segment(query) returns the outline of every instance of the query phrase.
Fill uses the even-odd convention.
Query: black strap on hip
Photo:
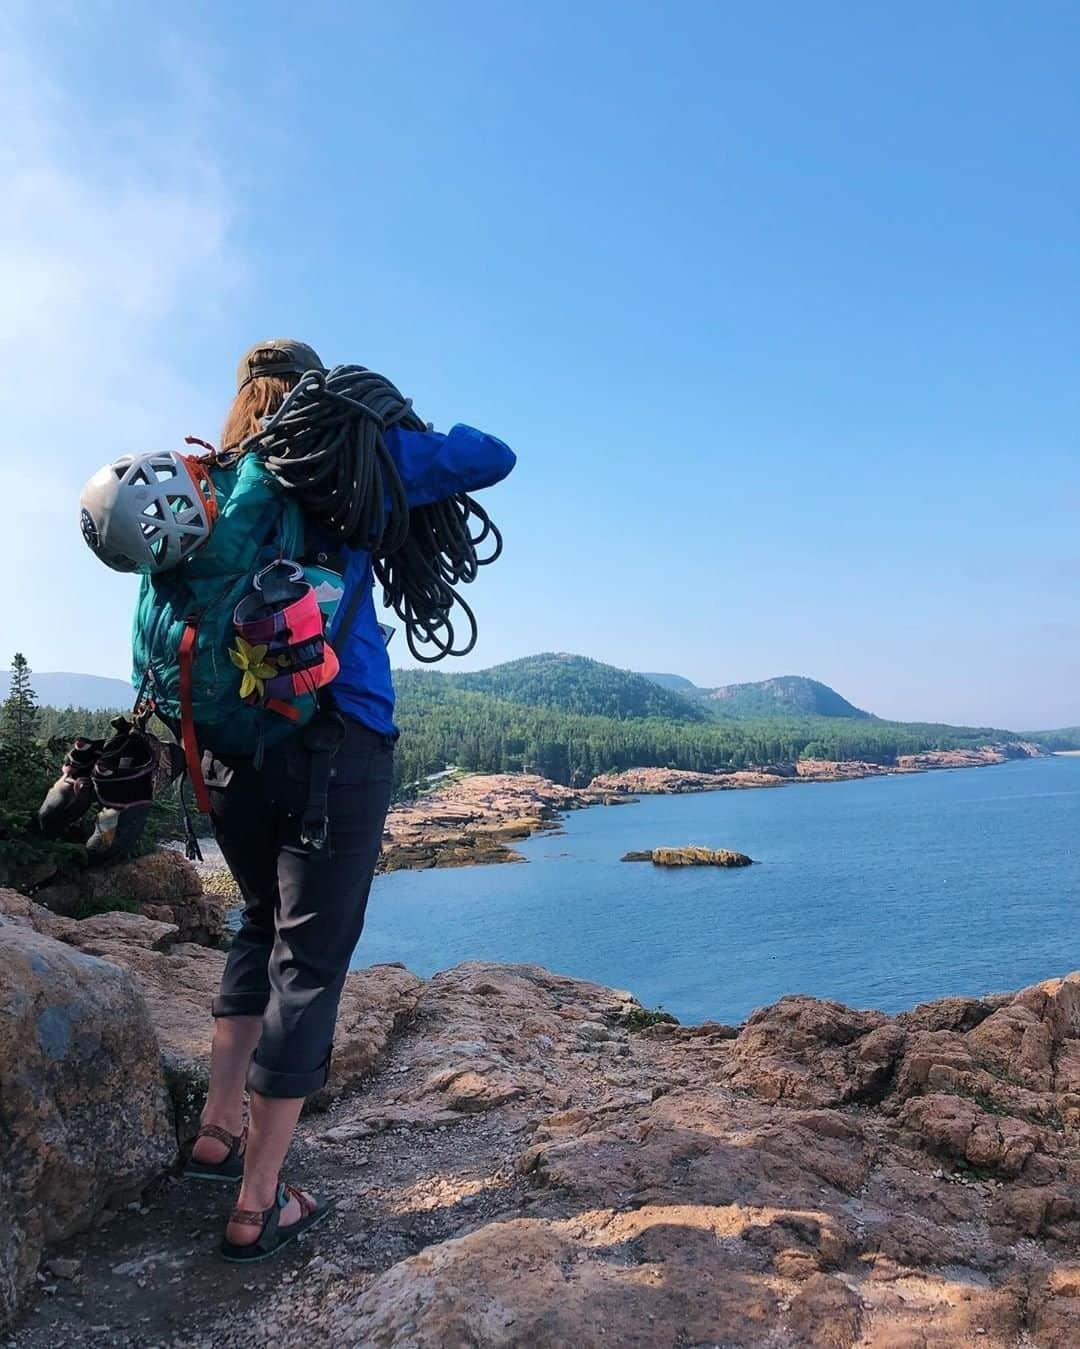
[[[344,718],[334,709],[322,706],[303,730],[303,743],[309,754],[309,777],[307,801],[301,823],[301,845],[314,851],[323,851],[329,848],[328,799],[333,759],[345,738],[346,730]]]

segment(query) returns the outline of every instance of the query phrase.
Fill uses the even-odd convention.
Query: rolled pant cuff
[[[294,1099],[308,1096],[322,1089],[328,1080],[330,1060],[328,1056],[323,1065],[314,1071],[305,1073],[288,1073],[271,1070],[262,1066],[253,1058],[249,1066],[247,1076],[247,1086],[249,1090],[271,1098]]]
[[[212,1016],[216,1018],[236,1016],[263,1016],[269,999],[269,992],[218,994],[212,1002]]]

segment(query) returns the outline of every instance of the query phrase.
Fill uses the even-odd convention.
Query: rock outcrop
[[[206,945],[218,945],[225,932],[225,917],[230,905],[217,895],[205,893],[198,870],[177,850],[162,849],[151,854],[103,867],[91,867],[72,878],[53,881],[35,890],[34,898],[42,905],[60,916],[73,917],[90,912],[129,911],[176,926],[181,940]]]
[[[0,920],[28,928],[115,964],[130,975],[145,1004],[161,1055],[161,1066],[174,1103],[180,1140],[189,1137],[203,1103],[208,1077],[212,1024],[210,1009],[227,958],[223,952],[180,940],[182,933],[174,926],[126,912],[105,913],[80,921],[59,917],[14,891],[0,889]],[[422,981],[399,965],[388,964],[353,971],[347,976],[341,1002],[330,1080],[312,1104],[319,1108],[356,1087],[385,1051],[392,1037],[415,1013]]]
[[[175,1105],[180,1138],[185,1140],[193,1132],[205,1095],[209,1066],[212,1025],[210,1010],[226,959],[225,954],[188,943],[175,944],[162,952],[141,939],[94,942],[98,953],[130,972],[144,998],[160,1045],[165,1074]],[[320,1107],[358,1086],[386,1049],[396,1031],[406,1024],[415,1012],[422,981],[399,965],[382,965],[354,971],[347,976],[342,995],[330,1079],[312,1105]],[[83,942],[81,931],[67,938]]]
[[[1080,974],[1038,986],[1009,999],[949,1000],[898,1018],[792,997],[755,1015],[733,1039],[725,1028],[660,1026],[636,1035],[619,1030],[619,996],[534,971],[464,967],[429,984],[423,1005],[432,1009],[424,1044],[406,1043],[392,1118],[420,1129],[448,1119],[450,1067],[467,1080],[472,1107],[517,1118],[523,1130],[514,1166],[528,1187],[521,1201],[394,1266],[373,1282],[338,1290],[325,1334],[373,1346],[678,1345],[783,1346],[1036,1346],[1057,1349],[1080,1343],[1080,1146],[1076,1071],[1080,1049]],[[501,1046],[497,1056],[455,1063],[445,1037],[469,1004],[468,1040]],[[371,1107],[352,1107],[351,1119],[372,1121]]]
[[[781,786],[786,776],[779,771],[694,772],[687,770],[664,768],[634,768],[600,775],[593,779],[589,790],[614,797],[637,795],[693,793],[707,791]]]
[[[898,756],[897,767],[902,771],[921,771],[998,765],[1013,757],[1027,757],[1010,755],[1004,746],[987,746],[973,749],[957,749],[938,751],[930,751]]]
[[[808,782],[830,782],[862,779],[869,777],[893,774],[904,771],[918,771],[914,769],[903,770],[896,766],[857,760],[838,761],[818,759],[801,759],[794,765],[795,775],[798,780]]]
[[[85,1299],[104,1343],[174,1343],[179,1322],[187,1343],[393,1346],[402,1349],[590,1349],[607,1344],[662,1349],[721,1344],[736,1349],[958,1349],[1072,1349],[1080,1331],[1080,973],[1012,994],[939,1000],[897,1017],[795,995],[757,1012],[742,1026],[681,1026],[649,1016],[630,995],[532,967],[470,963],[421,983],[394,966],[359,972],[345,1033],[364,1041],[350,1092],[302,1121],[289,1172],[339,1200],[331,1225],[280,1263],[243,1272],[252,1299],[241,1299],[212,1254],[225,1207],[208,1207],[197,1239],[192,1237],[193,1192],[165,1187],[141,1214],[57,1253],[81,1271],[78,1289],[43,1300],[17,1341],[30,1349],[85,1343]],[[216,963],[218,954],[169,940],[145,918],[122,916],[142,957],[113,952],[147,988],[171,960]],[[91,960],[33,930],[32,923],[65,921],[27,911],[9,916],[1,934],[48,945],[50,959]],[[123,946],[125,934],[81,924],[80,942]],[[175,1004],[194,963],[160,984]],[[180,1042],[180,1018],[160,1033],[196,1056],[196,1037]],[[115,1272],[137,1270],[145,1288]]]
[[[176,1158],[176,1140],[172,1112],[160,1073],[157,1044],[147,1011],[131,976],[114,965],[66,945],[34,927],[28,916],[0,916],[0,1325],[10,1316],[34,1277],[43,1248],[83,1230],[105,1206],[136,1193]]]
[[[677,794],[691,792],[782,786],[793,781],[823,782],[844,781],[891,774],[919,772],[940,769],[996,765],[1012,758],[1038,757],[1044,752],[1034,743],[1016,741],[982,748],[936,751],[900,756],[894,764],[855,760],[802,759],[793,764],[770,765],[759,769],[731,772],[694,772],[686,770],[659,768],[638,768],[602,774],[590,783],[590,790],[615,795]]]
[[[480,863],[521,861],[520,855],[506,845],[539,832],[556,829],[561,813],[591,805],[612,803],[611,793],[596,789],[573,790],[532,774],[479,774],[464,777],[415,801],[394,807],[387,816],[380,872],[441,866],[465,866]]]

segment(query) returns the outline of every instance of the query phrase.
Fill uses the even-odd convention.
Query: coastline
[[[378,873],[525,861],[510,845],[544,832],[557,832],[564,813],[592,806],[633,804],[643,795],[672,795],[710,791],[772,789],[800,783],[835,782],[974,767],[993,767],[1014,759],[1044,757],[1044,752],[1028,741],[971,750],[932,751],[900,757],[894,766],[860,761],[805,760],[797,764],[722,773],[703,773],[674,769],[642,768],[598,775],[586,788],[568,788],[533,774],[472,774],[416,800],[393,807],[388,815]]]
[[[860,761],[807,760],[758,769],[711,773],[675,769],[639,768],[598,775],[587,787],[568,788],[536,774],[469,774],[416,799],[394,805],[387,816],[377,873],[525,862],[513,845],[542,833],[558,832],[565,813],[594,806],[632,805],[642,796],[776,788],[999,765],[1017,758],[1049,757],[1034,744],[1020,741],[972,750],[932,751],[900,757],[894,766]],[[222,860],[216,856],[198,866],[206,891],[239,903],[239,892]]]

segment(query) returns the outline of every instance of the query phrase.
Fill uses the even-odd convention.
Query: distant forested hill
[[[706,691],[701,689],[688,679],[680,675],[668,673],[654,673],[642,672],[642,677],[662,687],[688,696],[695,697],[703,695]]]
[[[618,720],[659,717],[678,722],[704,722],[709,714],[700,705],[658,685],[642,675],[622,670],[579,655],[547,653],[499,665],[484,671],[446,676],[458,689],[489,694],[510,702],[555,709],[575,715],[608,717]]]
[[[668,766],[700,771],[794,762],[803,756],[891,763],[898,754],[975,745],[1012,738],[1010,732],[992,729],[893,723],[865,717],[825,717],[734,719],[711,717],[702,719],[628,718],[570,713],[548,705],[536,706],[462,685],[475,677],[414,670],[395,672],[398,695],[397,719],[403,733],[398,748],[399,781],[412,782],[450,762],[474,771],[535,771],[563,783],[584,783],[602,771],[641,766]]]
[[[760,681],[734,684],[705,689],[680,676],[669,674],[647,674],[642,676],[667,689],[677,691],[692,700],[699,701],[714,715],[739,719],[779,716],[813,716],[869,719],[873,715],[854,706],[833,689],[819,681],[803,676],[783,676]]]
[[[572,714],[609,716],[620,720],[645,717],[662,717],[681,722],[698,722],[710,717],[754,719],[773,717],[827,717],[869,719],[871,714],[858,709],[827,685],[803,676],[784,676],[763,681],[703,689],[681,676],[668,673],[637,674],[577,655],[547,652],[470,674],[447,674],[457,688],[486,693],[530,706],[556,708]]]
[[[833,689],[819,681],[802,676],[783,676],[758,682],[728,685],[706,691],[705,698],[720,715],[739,718],[784,715],[871,719],[871,714],[854,706]]]
[[[1023,733],[1023,739],[1032,741],[1051,751],[1070,751],[1080,749],[1080,727],[1071,727],[1054,730]]]
[[[123,680],[101,676],[66,672],[33,672],[31,682],[39,703],[59,708],[68,707],[117,710],[130,708],[134,695],[133,687]]]

